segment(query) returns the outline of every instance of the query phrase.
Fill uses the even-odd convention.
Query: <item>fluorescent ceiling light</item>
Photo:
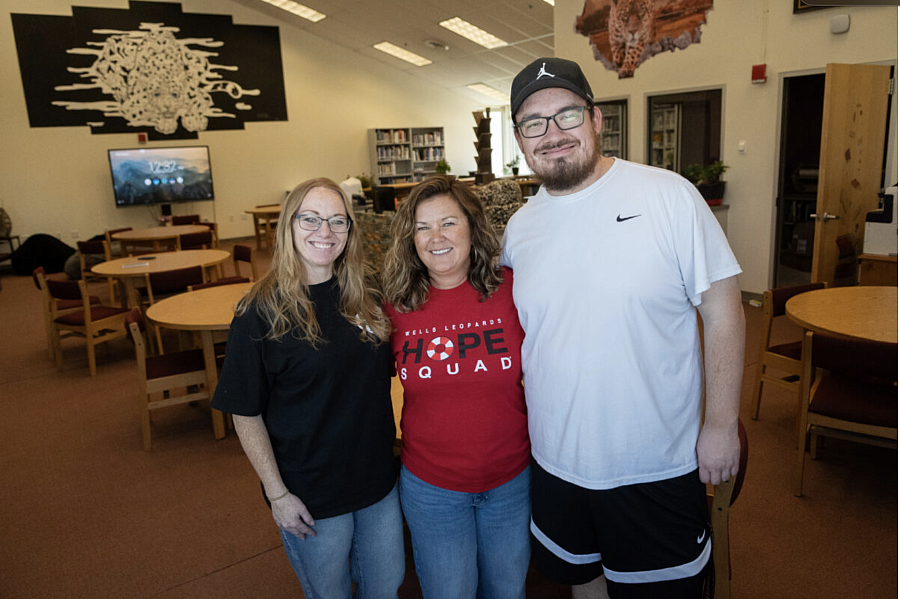
[[[319,22],[327,16],[310,8],[291,0],[262,0],[262,1],[304,18],[313,22]]]
[[[467,87],[468,88],[497,101],[502,104],[509,104],[509,95],[498,90],[483,83],[468,84]]]
[[[545,0],[543,1],[552,6],[555,6],[555,0]]]
[[[424,66],[432,63],[432,61],[419,55],[404,49],[386,41],[372,46],[376,49],[417,66]]]
[[[440,22],[441,26],[478,44],[486,48],[491,49],[507,46],[507,42],[499,38],[458,17]]]

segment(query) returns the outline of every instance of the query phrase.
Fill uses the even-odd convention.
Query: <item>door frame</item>
[[[820,68],[802,69],[782,72],[778,73],[778,84],[777,99],[779,108],[776,116],[775,137],[775,151],[773,169],[774,176],[770,184],[770,226],[768,239],[767,290],[775,286],[775,261],[778,257],[778,250],[776,246],[778,225],[776,200],[779,192],[778,186],[780,180],[783,148],[781,144],[782,130],[784,125],[785,79],[795,77],[822,74],[826,73],[825,64]],[[890,102],[888,118],[888,128],[887,153],[884,179],[881,187],[890,186],[897,182],[900,167],[898,161],[898,97],[898,60],[892,60],[864,62],[849,64],[881,65],[893,67],[894,94]]]

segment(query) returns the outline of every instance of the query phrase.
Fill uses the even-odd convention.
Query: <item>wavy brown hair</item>
[[[401,202],[392,223],[393,242],[387,253],[382,278],[385,300],[401,312],[414,311],[421,307],[427,299],[431,285],[427,269],[419,257],[415,247],[416,213],[418,206],[426,200],[446,194],[457,202],[468,221],[471,239],[470,261],[467,279],[470,285],[480,293],[482,302],[496,291],[502,281],[502,277],[498,264],[500,245],[496,235],[486,216],[482,203],[468,186],[451,177],[439,175],[430,177],[414,188],[406,199]]]
[[[253,286],[250,292],[238,305],[237,314],[243,314],[253,305],[270,326],[266,338],[276,340],[289,333],[315,346],[323,341],[313,302],[309,299],[308,272],[294,244],[292,223],[309,191],[320,188],[332,191],[339,196],[351,221],[354,216],[350,200],[338,185],[330,179],[318,178],[300,183],[286,198],[276,228],[273,260],[269,272]],[[345,248],[333,265],[340,292],[341,313],[348,321],[361,329],[360,338],[377,344],[388,339],[390,332],[390,325],[381,308],[381,296],[372,283],[364,266],[361,234],[357,226],[351,224]]]

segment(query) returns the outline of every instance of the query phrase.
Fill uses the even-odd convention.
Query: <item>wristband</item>
[[[267,497],[271,503],[279,500],[290,494],[290,490],[286,490],[284,493],[275,498]]]

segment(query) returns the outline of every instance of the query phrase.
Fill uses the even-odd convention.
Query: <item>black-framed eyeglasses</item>
[[[318,231],[323,222],[327,222],[330,230],[335,233],[343,233],[348,232],[353,221],[347,216],[336,216],[326,219],[313,214],[301,214],[293,216],[297,220],[301,229],[312,231]]]
[[[522,137],[527,138],[533,138],[542,136],[546,134],[549,126],[549,121],[552,119],[560,130],[568,130],[576,128],[580,126],[584,123],[584,113],[588,106],[579,106],[567,108],[550,117],[537,117],[526,119],[514,125]]]

